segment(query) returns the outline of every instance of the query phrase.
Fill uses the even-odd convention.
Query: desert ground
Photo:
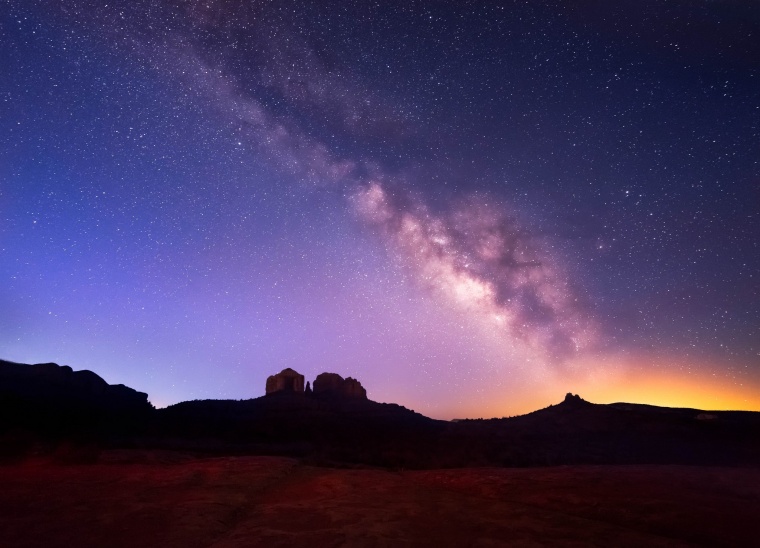
[[[71,464],[51,459],[34,459],[0,467],[0,538],[4,547],[129,547],[358,546],[664,546],[757,546],[760,541],[760,469],[672,466],[572,466],[533,468],[474,468],[419,471],[321,467],[304,464],[295,459],[271,457],[196,458],[175,453],[114,451],[102,453],[94,464]]]

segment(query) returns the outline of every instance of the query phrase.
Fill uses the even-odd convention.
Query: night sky
[[[760,4],[750,1],[648,0],[541,2],[151,0],[5,0],[0,12],[0,358],[27,363],[55,361],[149,393],[157,407],[189,399],[259,397],[267,376],[291,366],[311,380],[325,370],[359,378],[373,400],[399,403],[435,418],[508,416],[546,406],[573,392],[595,402],[631,401],[661,405],[760,410]]]

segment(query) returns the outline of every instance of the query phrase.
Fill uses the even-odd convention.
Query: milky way
[[[433,294],[451,300],[470,313],[485,318],[500,328],[508,343],[522,347],[543,359],[560,360],[589,347],[596,336],[593,322],[546,249],[541,250],[536,238],[514,218],[504,214],[505,204],[487,205],[483,200],[463,199],[438,216],[431,213],[418,195],[399,184],[393,185],[396,196],[392,196],[380,180],[384,174],[376,173],[369,179],[359,172],[375,171],[362,166],[360,161],[336,158],[325,145],[310,137],[291,119],[279,119],[266,111],[257,99],[242,92],[240,83],[231,80],[220,67],[209,67],[196,56],[189,56],[186,50],[179,50],[169,66],[215,103],[220,112],[243,129],[242,134],[261,150],[274,165],[303,183],[319,185],[341,184],[359,217],[390,242],[392,251],[401,255],[418,283]],[[314,66],[309,50],[301,49],[288,57],[292,64],[310,67],[309,74],[279,78],[275,84],[287,97],[299,103],[313,103],[339,115],[335,124],[345,125],[352,133],[356,129],[352,122],[358,117],[352,105],[345,105],[343,97],[352,96],[354,103],[363,103],[342,86],[332,82],[329,88],[337,95],[328,97],[323,92],[324,71]],[[297,97],[291,97],[291,78],[307,82]],[[406,185],[415,188],[413,180]]]
[[[510,343],[523,345],[546,358],[561,358],[588,348],[595,338],[593,323],[546,252],[541,251],[529,232],[503,213],[502,208],[469,202],[441,216],[432,215],[421,203],[401,209],[390,194],[378,182],[373,182],[355,196],[356,206],[362,218],[376,227],[391,242],[393,249],[402,255],[421,284],[434,293],[439,294],[474,314],[479,315],[501,328]]]
[[[373,396],[442,416],[515,412],[551,402],[569,390],[586,390],[602,399],[672,397],[693,404],[751,406],[760,385],[760,274],[757,147],[760,112],[757,10],[727,3],[662,3],[657,6],[497,2],[347,4],[338,2],[149,1],[117,2],[18,0],[0,10],[4,47],[0,157],[0,307],[0,357],[22,361],[63,361],[149,392],[158,404],[196,397],[252,397],[270,373],[288,365],[311,375],[328,369],[360,378]]]

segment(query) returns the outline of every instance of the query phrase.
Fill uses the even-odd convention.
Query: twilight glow
[[[760,20],[754,7],[722,2],[665,2],[653,7],[619,3],[413,2],[194,1],[9,0],[0,10],[3,53],[0,103],[0,358],[23,362],[56,361],[147,392],[158,406],[189,399],[258,397],[269,374],[291,366],[311,379],[325,370],[359,378],[373,400],[399,403],[436,418],[513,415],[560,401],[568,390],[600,403],[625,400],[673,406],[760,409],[760,155]]]

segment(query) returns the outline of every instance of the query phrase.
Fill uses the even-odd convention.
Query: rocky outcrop
[[[338,374],[325,372],[318,375],[314,382],[313,391],[314,395],[333,395],[361,399],[367,399],[366,391],[358,380],[351,378],[351,377],[344,379]]]
[[[358,380],[349,377],[344,380],[341,390],[342,394],[347,396],[352,397],[363,399],[367,399],[366,391]]]
[[[318,375],[315,380],[313,386],[313,392],[316,394],[328,393],[329,392],[337,393],[341,390],[344,380],[339,374],[326,372]]]
[[[0,395],[13,401],[56,406],[82,405],[112,411],[139,411],[153,408],[148,401],[148,395],[137,391],[123,385],[110,385],[95,373],[87,370],[73,371],[71,367],[48,363],[28,365],[0,360]]]
[[[304,376],[290,368],[286,368],[279,373],[268,377],[266,383],[266,394],[270,394],[278,392],[289,392],[304,393]]]
[[[319,374],[312,384],[307,382],[304,390],[304,376],[289,367],[277,374],[269,376],[266,382],[266,395],[281,392],[304,393],[308,396],[335,396],[367,400],[367,393],[359,381],[350,377],[345,379],[339,374],[326,372]]]
[[[563,401],[560,406],[565,409],[585,409],[591,407],[594,405],[580,397],[580,395],[569,393],[567,393]]]

